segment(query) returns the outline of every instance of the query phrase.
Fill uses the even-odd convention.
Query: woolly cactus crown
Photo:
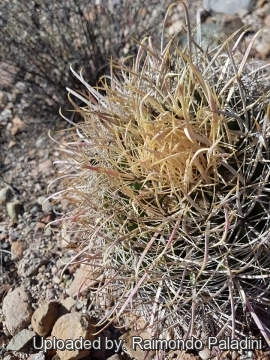
[[[93,88],[84,81],[82,74],[73,73],[86,87],[87,95],[68,89],[71,102],[85,121],[74,125],[73,140],[67,143],[63,191],[54,197],[71,199],[77,205],[73,211],[63,217],[64,224],[82,245],[85,258],[102,277],[97,287],[90,289],[95,294],[97,303],[101,293],[106,296],[108,303],[103,321],[114,321],[129,313],[144,318],[152,335],[169,334],[176,339],[194,336],[205,341],[208,335],[239,337],[260,332],[269,344],[270,309],[269,298],[270,255],[269,242],[269,190],[269,131],[270,93],[266,81],[266,66],[256,67],[248,58],[252,43],[239,61],[236,52],[243,33],[229,51],[232,38],[210,53],[205,52],[193,39],[188,28],[186,47],[179,48],[174,38],[159,52],[148,38],[142,41],[132,68],[112,65],[111,76],[102,78],[102,86]],[[79,108],[72,100],[73,95],[84,104]]]

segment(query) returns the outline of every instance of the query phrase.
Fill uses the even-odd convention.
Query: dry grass
[[[79,89],[80,85],[68,70],[71,63],[76,70],[84,66],[86,79],[91,85],[95,85],[100,76],[108,72],[108,65],[111,57],[116,58],[123,56],[124,48],[131,53],[136,49],[136,44],[133,38],[144,36],[155,32],[163,16],[163,8],[167,7],[171,0],[151,1],[146,8],[143,0],[132,1],[128,0],[119,1],[111,0],[92,1],[80,0],[59,0],[55,2],[39,0],[30,1],[4,0],[0,2],[0,33],[1,37],[0,52],[0,62],[10,63],[16,66],[15,81],[24,81],[28,86],[28,91],[24,96],[30,107],[32,114],[39,108],[55,114],[59,107],[66,102],[66,85]]]
[[[239,62],[236,53],[238,42],[232,48],[231,39],[210,53],[206,53],[194,42],[188,27],[186,48],[179,48],[174,38],[160,51],[153,46],[150,38],[142,41],[132,67],[121,64],[111,66],[111,75],[101,78],[102,86],[95,88],[86,83],[82,74],[72,73],[85,85],[87,95],[68,88],[71,102],[85,121],[75,126],[66,145],[67,160],[62,162],[66,167],[63,191],[54,198],[67,198],[76,204],[76,209],[62,219],[79,238],[85,251],[85,260],[93,264],[103,272],[103,280],[95,291],[97,297],[105,292],[112,305],[101,322],[109,318],[114,321],[131,312],[144,317],[148,324],[148,329],[154,336],[170,334],[175,338],[197,337],[205,341],[208,335],[239,337],[248,334],[261,334],[269,345],[270,310],[269,218],[269,134],[270,92],[266,82],[265,68],[256,68],[248,58],[250,47]],[[82,101],[85,106],[78,107],[73,100],[74,96]]]

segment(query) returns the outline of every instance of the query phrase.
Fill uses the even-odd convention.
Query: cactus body
[[[174,38],[159,52],[152,44],[151,39],[143,39],[132,68],[113,65],[111,76],[102,78],[103,87],[97,89],[88,85],[81,74],[73,74],[85,85],[88,95],[81,95],[68,88],[71,97],[75,96],[85,103],[79,108],[74,105],[85,121],[74,127],[75,140],[69,143],[69,159],[62,197],[72,198],[78,204],[67,222],[72,232],[76,228],[83,244],[88,250],[87,260],[103,273],[102,291],[113,302],[106,316],[115,321],[128,313],[145,318],[151,335],[160,336],[170,333],[173,338],[188,338],[193,336],[204,341],[210,336],[240,338],[246,334],[261,335],[269,342],[270,311],[269,294],[270,288],[269,209],[270,174],[269,133],[270,94],[264,68],[256,68],[248,58],[249,48],[240,60],[236,56],[237,44],[229,50],[230,39],[211,53],[206,53],[189,36],[186,47],[179,48]]]

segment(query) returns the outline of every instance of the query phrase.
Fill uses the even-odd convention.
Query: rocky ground
[[[103,303],[99,300],[99,306],[93,305],[91,291],[85,291],[93,282],[85,277],[90,271],[86,264],[66,266],[71,260],[75,253],[64,230],[58,231],[57,221],[70,205],[66,203],[54,204],[52,199],[46,200],[49,195],[62,189],[60,182],[55,182],[48,186],[58,176],[58,168],[54,163],[60,155],[59,145],[47,135],[50,128],[55,140],[61,141],[62,135],[58,130],[67,126],[57,113],[53,116],[41,115],[38,111],[31,116],[23,111],[27,106],[27,86],[22,82],[14,83],[12,73],[0,65],[1,74],[0,85],[0,303],[0,359],[8,360],[25,359],[31,360],[58,359],[68,360],[78,358],[78,354],[70,351],[57,354],[53,350],[41,351],[42,339],[54,336],[59,339],[75,338],[94,339],[90,333],[93,325],[101,316]],[[270,1],[258,0],[250,12],[248,7],[251,1],[241,1],[236,15],[231,14],[230,1],[204,1],[204,10],[201,14],[202,22],[202,34],[231,34],[245,24],[251,28],[245,39],[245,47],[254,33],[265,25],[266,28],[254,43],[253,56],[266,63],[270,61]],[[121,349],[115,354],[121,331],[111,325],[96,335],[97,346],[101,343],[101,349],[84,353],[85,359],[104,359],[117,360],[126,358]],[[235,358],[247,359],[248,358],[264,360],[270,359],[270,352],[236,354]],[[175,16],[168,25],[168,30],[172,34],[181,28],[183,21],[183,14]],[[205,359],[202,354],[175,354],[175,359]],[[192,8],[190,0],[189,5],[193,23],[196,16],[196,10],[202,7],[202,3],[197,0]],[[105,339],[110,340],[115,349],[105,350]],[[222,14],[211,13],[211,10],[227,12]],[[143,356],[129,353],[133,356]]]

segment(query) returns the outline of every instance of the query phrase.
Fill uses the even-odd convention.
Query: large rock
[[[5,319],[6,326],[11,335],[15,335],[26,327],[30,324],[33,311],[31,307],[31,300],[30,296],[23,287],[19,287],[14,290],[6,295],[3,301],[3,306],[2,308]]]
[[[43,304],[42,306],[37,309],[36,310],[32,316],[31,323],[34,331],[39,335],[45,337],[51,330],[57,319],[58,315],[58,303],[54,302],[50,302],[50,303]]]
[[[81,337],[85,340],[89,340],[91,343],[94,339],[94,335],[95,331],[94,323],[95,324],[93,319],[86,315],[74,312],[69,314],[64,315],[57,320],[53,328],[51,336],[65,341],[68,340],[77,340]],[[61,360],[75,360],[83,358],[89,355],[91,350],[61,350],[57,349],[57,354]]]
[[[21,331],[14,336],[8,345],[7,348],[8,351],[19,351],[24,348],[24,346],[30,342],[36,335],[34,331],[30,331],[30,330],[25,329]]]

